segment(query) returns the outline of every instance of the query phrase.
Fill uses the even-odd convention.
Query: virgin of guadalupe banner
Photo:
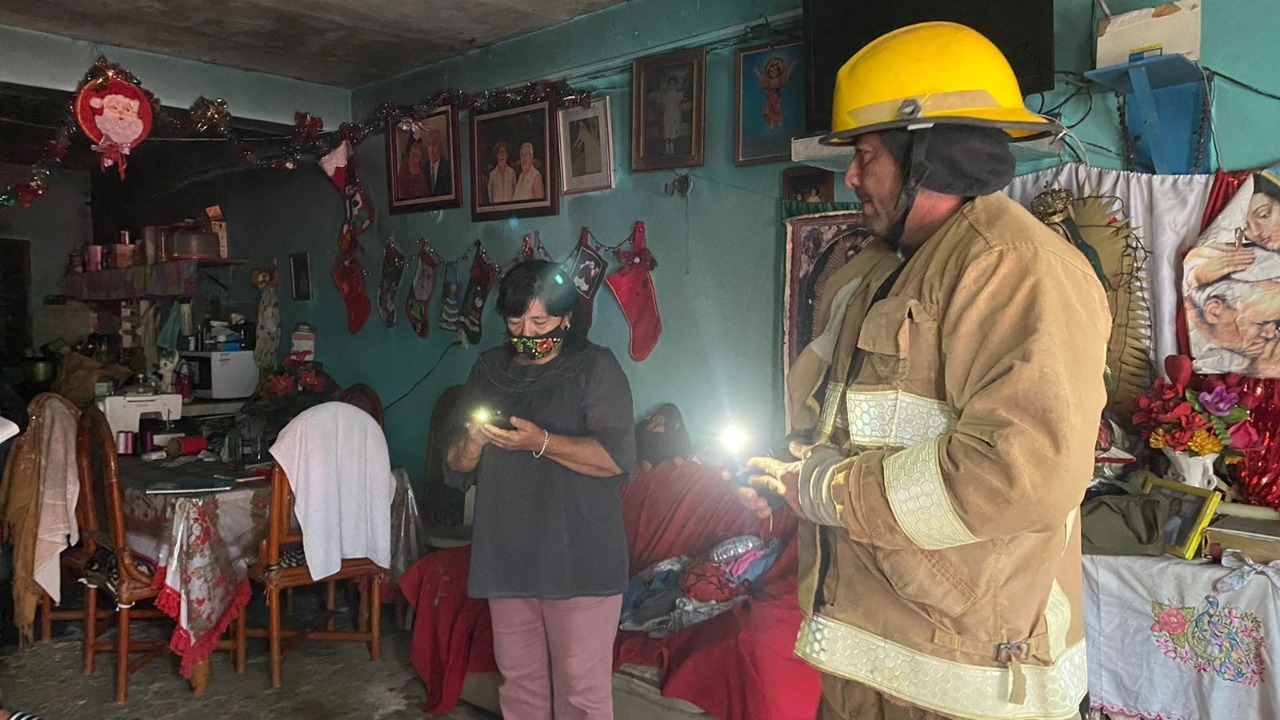
[[[1262,378],[1280,377],[1280,167],[1255,173],[1245,181],[1216,219],[1206,228],[1193,248],[1188,251],[1183,262],[1182,296],[1195,372],[1203,374],[1235,373]]]

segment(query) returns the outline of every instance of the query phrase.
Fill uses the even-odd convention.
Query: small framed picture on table
[[[1166,553],[1185,559],[1193,559],[1199,550],[1203,533],[1213,518],[1221,496],[1216,490],[1195,487],[1173,480],[1169,480],[1150,475],[1143,486],[1144,494],[1165,496],[1168,500],[1168,508],[1162,531]]]

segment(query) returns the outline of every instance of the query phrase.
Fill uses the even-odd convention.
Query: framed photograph
[[[1203,533],[1213,517],[1221,495],[1216,490],[1200,488],[1150,475],[1144,484],[1143,494],[1159,494],[1169,497],[1168,515],[1164,527],[1165,553],[1191,560],[1199,550]]]
[[[834,183],[835,173],[820,168],[806,167],[786,168],[782,174],[782,199],[798,202],[819,203],[834,203]]]
[[[695,167],[704,165],[705,75],[705,47],[640,58],[632,62],[632,129],[631,170],[636,171]]]
[[[735,165],[739,166],[790,160],[791,155],[791,139],[805,134],[804,76],[803,69],[804,52],[802,42],[778,46],[765,46],[739,50],[736,56],[735,113]]]
[[[559,214],[559,183],[557,164],[557,136],[555,125],[556,114],[550,101],[545,101],[486,113],[473,113],[471,117],[472,151],[472,215],[474,221]]]
[[[290,257],[291,283],[291,298],[295,301],[306,301],[312,298],[309,258],[309,253],[292,253]]]
[[[610,100],[607,96],[593,100],[589,105],[559,109],[560,155],[560,165],[563,176],[562,190],[565,195],[610,189],[614,187]]]
[[[462,192],[457,111],[453,106],[446,106],[421,119],[407,118],[389,120],[386,127],[387,147],[388,195],[391,213],[396,213],[461,207]]]

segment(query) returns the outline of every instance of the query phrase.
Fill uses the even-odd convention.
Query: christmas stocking
[[[457,267],[458,261],[445,263],[443,273],[444,283],[441,304],[441,312],[439,325],[442,329],[450,331],[460,330],[460,310],[462,303],[464,290],[459,280]]]
[[[430,325],[427,318],[430,298],[433,293],[439,266],[425,240],[419,240],[418,267],[413,279],[406,303],[406,313],[417,336],[424,338],[428,336]]]
[[[630,357],[637,362],[646,359],[656,344],[661,331],[661,324],[651,272],[656,266],[656,261],[644,243],[644,222],[636,221],[633,237],[633,251],[616,250],[615,255],[622,267],[607,277],[606,281],[621,307],[630,330]]]
[[[321,166],[341,193],[344,200],[344,222],[340,233],[339,248],[342,253],[355,251],[358,237],[372,225],[373,206],[365,192],[358,171],[355,152],[349,141],[344,140],[340,145],[320,160]]]
[[[389,239],[384,248],[382,273],[379,285],[378,300],[378,309],[384,324],[388,327],[394,327],[396,320],[396,299],[406,263],[406,256],[395,246],[394,239]]]
[[[346,252],[339,255],[331,275],[345,302],[348,316],[347,323],[349,332],[355,334],[362,328],[372,309],[372,305],[366,293],[363,272],[354,252]]]
[[[476,255],[473,262],[461,312],[461,323],[466,342],[474,346],[480,341],[482,332],[481,319],[486,300],[497,274],[497,266],[490,262],[485,252],[477,246]]]
[[[574,318],[574,322],[581,323],[584,330],[589,330],[592,324],[593,316],[594,298],[601,284],[607,264],[603,257],[589,245],[590,232],[588,227],[583,227],[578,246],[564,263],[564,267],[580,297],[578,316]]]

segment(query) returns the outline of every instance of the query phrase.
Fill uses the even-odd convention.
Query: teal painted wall
[[[1267,58],[1272,56],[1280,6],[1275,0],[1208,0],[1202,3],[1201,64],[1275,94],[1280,94],[1280,84]],[[1280,160],[1280,103],[1217,80],[1216,84],[1213,121],[1216,147],[1209,147],[1211,166],[1234,170],[1269,166]],[[1056,69],[1080,72],[1093,67],[1095,32],[1091,18],[1098,17],[1093,0],[1055,0]],[[1122,148],[1116,104],[1113,94],[1107,91],[1093,96],[1094,108],[1085,121],[1074,131],[1080,139],[1107,147],[1110,153],[1088,146],[1090,164],[1114,168],[1122,166],[1118,156]],[[1158,4],[1148,0],[1108,0],[1113,14]],[[1068,123],[1079,121],[1088,108],[1088,101],[1082,97],[1068,105],[1063,114]],[[1051,106],[1066,95],[1062,84],[1057,92],[1046,97],[1046,106]]]
[[[62,171],[50,176],[45,193],[31,207],[24,209],[19,206],[0,208],[0,237],[29,240],[31,247],[31,308],[39,306],[45,296],[61,293],[69,255],[89,241],[92,236],[90,201],[90,175],[83,171]],[[20,177],[26,168],[3,164],[4,177]]]
[[[0,82],[71,91],[76,89],[85,73],[100,55],[130,71],[168,107],[187,108],[200,96],[225,99],[233,116],[293,125],[295,111],[309,111],[321,117],[332,127],[350,118],[351,91],[287,78],[112,46],[86,42],[50,34],[0,26]]]
[[[781,431],[779,287],[781,248],[778,201],[782,163],[736,169],[732,163],[734,51],[728,47],[710,52],[707,64],[706,165],[693,170],[693,188],[687,200],[666,195],[662,187],[675,176],[669,171],[629,173],[630,63],[615,71],[592,70],[634,54],[642,54],[796,9],[792,0],[719,0],[696,3],[646,0],[629,3],[354,92],[352,116],[363,119],[385,100],[410,103],[449,86],[472,91],[520,83],[544,76],[594,74],[589,82],[572,82],[612,98],[616,185],[612,191],[563,198],[559,216],[472,224],[469,208],[392,216],[388,212],[383,138],[374,137],[359,147],[361,170],[377,211],[374,229],[361,239],[370,296],[375,298],[382,241],[393,235],[406,253],[425,235],[445,257],[457,257],[478,237],[499,264],[514,256],[525,233],[537,230],[556,259],[567,256],[585,225],[605,244],[617,244],[628,235],[635,220],[646,221],[649,244],[660,264],[653,275],[665,329],[653,354],[641,364],[627,358],[628,331],[618,305],[605,288],[598,298],[592,340],[614,350],[630,378],[638,412],[665,400],[679,402],[692,429],[711,431],[732,417],[767,438]],[[435,327],[424,341],[404,322],[403,307],[410,278],[408,271],[399,292],[400,321],[386,329],[375,314],[357,336],[347,334],[344,307],[327,273],[336,255],[336,236],[321,239],[314,253],[317,298],[306,304],[281,299],[286,330],[304,318],[318,327],[318,355],[341,382],[367,382],[389,403],[404,393],[436,360],[453,337]],[[454,349],[429,379],[388,412],[387,427],[394,462],[421,477],[429,415],[439,393],[449,385],[462,382],[480,350]],[[491,297],[485,313],[482,348],[506,338]],[[471,157],[464,116],[462,156]],[[439,285],[430,312],[439,313]]]

